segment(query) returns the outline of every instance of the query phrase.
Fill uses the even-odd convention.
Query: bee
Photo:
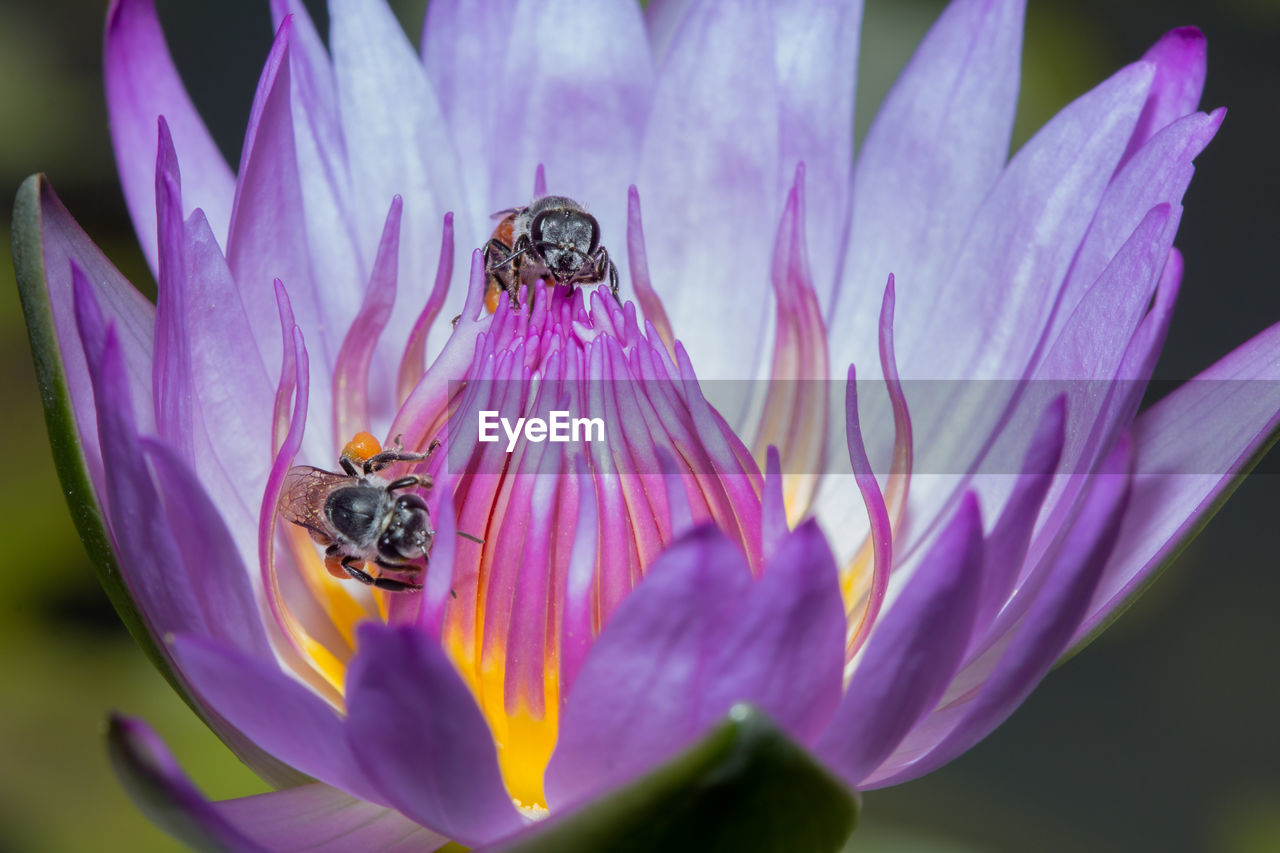
[[[342,474],[308,466],[291,467],[284,482],[281,512],[290,522],[307,530],[314,541],[325,547],[325,566],[332,575],[341,578],[349,576],[367,585],[390,591],[421,590],[421,584],[372,575],[365,569],[370,561],[381,569],[412,576],[423,570],[412,561],[428,556],[434,534],[425,500],[410,488],[431,489],[434,480],[427,474],[413,474],[387,481],[376,473],[397,462],[424,462],[439,443],[434,441],[427,454],[405,452],[398,435],[393,449],[383,450],[375,437],[361,431],[344,448],[339,460]]]
[[[577,202],[564,196],[543,196],[527,206],[500,211],[493,216],[501,219],[483,250],[488,284],[486,307],[490,313],[496,311],[499,294],[505,291],[515,304],[521,284],[531,287],[538,278],[572,289],[575,285],[607,281],[614,298],[618,298],[619,281],[616,267],[601,244],[599,222]]]

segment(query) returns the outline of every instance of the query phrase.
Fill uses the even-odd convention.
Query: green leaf
[[[12,250],[19,293],[27,328],[54,461],[70,513],[99,580],[118,616],[152,663],[188,704],[192,704],[145,624],[128,591],[114,557],[101,508],[91,484],[72,409],[49,298],[43,250],[44,225],[43,220],[44,205],[53,193],[44,174],[28,176],[18,191],[13,212]]]
[[[791,851],[795,853],[830,853],[841,849],[856,825],[860,798],[804,750],[785,736],[764,713],[748,705],[737,705],[723,722],[683,753],[644,776],[574,811],[548,820],[532,834],[502,849],[511,853],[568,853],[572,851],[647,851],[658,850]]]

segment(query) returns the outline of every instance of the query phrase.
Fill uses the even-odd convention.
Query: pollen
[[[492,284],[486,289],[485,300],[485,305],[486,311],[490,314],[496,313],[500,298],[506,292],[500,287]]]
[[[362,431],[355,434],[351,440],[347,442],[342,451],[341,456],[357,463],[362,463],[381,452],[381,446],[378,440],[370,433]]]

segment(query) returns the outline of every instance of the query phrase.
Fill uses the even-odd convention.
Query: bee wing
[[[510,215],[520,212],[526,208],[520,207],[511,207],[491,214],[491,220],[500,220]]]
[[[324,509],[328,496],[333,490],[350,482],[350,477],[309,466],[295,466],[289,470],[284,481],[280,503],[280,512],[289,521],[324,536],[328,526],[324,516]]]

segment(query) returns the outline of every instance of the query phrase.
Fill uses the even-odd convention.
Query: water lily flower
[[[1174,238],[1193,163],[1224,117],[1197,111],[1206,56],[1200,32],[1181,28],[1069,105],[1010,158],[1024,9],[1018,0],[953,0],[924,39],[850,160],[859,4],[824,0],[773,3],[577,1],[430,4],[419,57],[382,0],[331,0],[327,46],[297,0],[271,0],[277,33],[256,91],[238,168],[225,163],[178,79],[150,0],[115,0],[108,13],[104,62],[112,132],[125,198],[159,286],[154,306],[114,269],[38,175],[18,193],[14,251],[55,454],[74,515],[114,605],[157,666],[219,736],[278,791],[210,804],[141,720],[115,717],[109,739],[119,775],[151,818],[192,845],[225,849],[436,849],[448,842],[508,849],[646,849],[672,844],[828,850],[843,844],[856,819],[856,791],[914,779],[961,754],[1003,721],[1055,663],[1101,629],[1177,552],[1278,434],[1280,326],[1273,326],[1146,411],[1138,412],[1182,278]],[[370,589],[325,555],[291,518],[325,496],[296,490],[298,465],[334,471],[346,441],[364,431],[406,454],[364,484],[424,498],[436,531],[406,561],[364,570],[414,590]],[[550,191],[586,204],[622,274],[621,301],[602,288],[529,281],[514,300],[489,301],[483,247],[500,212]],[[483,413],[544,422],[508,442],[479,440]],[[544,440],[555,413],[600,423],[598,437]]]

